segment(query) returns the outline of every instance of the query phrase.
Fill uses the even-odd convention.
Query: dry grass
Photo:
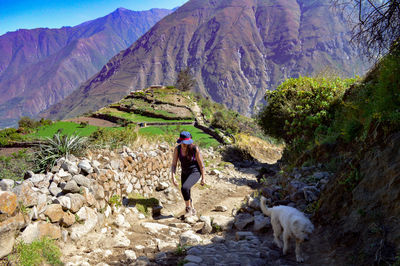
[[[254,158],[261,162],[266,163],[274,163],[281,158],[284,147],[284,145],[280,144],[272,144],[255,136],[251,136],[246,134],[242,133],[235,135],[236,141],[235,145],[240,149],[246,151]]]

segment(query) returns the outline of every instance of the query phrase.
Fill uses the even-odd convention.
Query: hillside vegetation
[[[234,143],[233,151],[239,152],[243,158],[250,160],[257,158],[262,161],[269,160],[263,152],[254,152],[253,144],[257,143],[259,149],[265,149],[279,158],[281,149],[276,150],[270,144],[271,140],[263,136],[262,132],[253,119],[242,116],[222,105],[187,91],[181,91],[171,87],[149,88],[134,92],[120,100],[85,116],[67,121],[57,121],[45,120],[35,121],[27,117],[22,118],[17,129],[12,128],[0,130],[0,145],[4,147],[32,146],[40,151],[33,156],[27,151],[1,157],[1,164],[6,167],[0,171],[1,176],[9,175],[10,171],[5,169],[14,161],[18,163],[13,167],[15,174],[9,176],[15,179],[20,179],[27,168],[37,164],[36,171],[44,171],[47,167],[51,167],[55,157],[67,150],[67,146],[57,149],[59,140],[78,136],[85,139],[84,147],[97,148],[107,147],[112,149],[139,142],[144,138],[151,142],[159,141],[175,144],[180,132],[184,130],[191,132],[196,144],[202,147],[217,147],[222,144]],[[40,147],[49,141],[53,147],[49,154]],[[92,124],[94,118],[98,122]],[[250,141],[250,135],[254,136]],[[261,136],[265,140],[257,138]],[[59,145],[70,145],[67,143]],[[42,150],[46,155],[41,154]],[[35,159],[39,158],[39,162]]]
[[[312,208],[314,222],[322,225],[317,234],[325,235],[324,240],[315,240],[314,246],[319,252],[314,255],[314,259],[319,256],[321,262],[329,254],[330,260],[338,264],[354,265],[391,264],[399,263],[400,247],[400,228],[397,220],[400,216],[399,199],[400,191],[398,175],[400,164],[399,150],[400,110],[400,54],[397,46],[386,56],[362,79],[336,79],[303,77],[287,80],[273,92],[267,92],[266,97],[269,104],[258,114],[258,122],[266,133],[285,140],[287,146],[283,157],[285,162],[284,171],[290,172],[294,169],[305,169],[311,165],[318,165],[334,174]],[[324,251],[317,247],[324,246]]]

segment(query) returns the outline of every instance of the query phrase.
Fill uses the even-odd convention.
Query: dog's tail
[[[268,216],[271,216],[271,212],[269,208],[267,207],[266,202],[266,198],[263,196],[261,196],[261,202],[260,207],[263,213]]]

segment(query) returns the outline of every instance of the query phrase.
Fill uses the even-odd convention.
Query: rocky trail
[[[244,265],[295,265],[294,242],[287,255],[283,256],[281,250],[275,246],[269,217],[265,217],[260,210],[260,194],[264,195],[269,205],[288,205],[310,213],[320,192],[332,175],[316,166],[294,168],[289,172],[281,171],[278,165],[247,161],[225,162],[226,153],[211,149],[202,149],[206,172],[206,186],[196,184],[192,189],[193,204],[197,211],[197,216],[184,218],[184,204],[180,191],[170,184],[169,170],[173,148],[165,144],[151,144],[134,148],[125,147],[114,151],[106,150],[91,151],[83,158],[70,157],[58,160],[56,165],[46,174],[27,173],[24,181],[0,180],[0,206],[2,213],[0,223],[0,257],[11,253],[13,244],[21,240],[28,243],[45,236],[56,239],[62,253],[61,258],[65,265]],[[305,265],[314,265],[311,249],[306,247]],[[280,159],[271,155],[271,161]],[[19,202],[24,208],[17,207]]]
[[[154,197],[160,200],[163,207],[159,216],[146,216],[139,212],[136,207],[122,206],[118,208],[113,208],[113,214],[104,221],[103,225],[76,241],[59,242],[63,253],[63,261],[68,265],[292,265],[296,264],[294,254],[282,258],[279,249],[273,244],[269,218],[265,218],[260,212],[256,202],[254,215],[237,213],[257,186],[258,164],[248,168],[235,168],[232,164],[223,162],[219,156],[207,154],[205,159],[213,162],[207,173],[205,186],[195,185],[192,191],[193,202],[198,215],[183,219],[184,204],[179,191],[172,187],[154,193]]]

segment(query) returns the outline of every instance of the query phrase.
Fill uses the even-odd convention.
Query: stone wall
[[[0,258],[10,253],[15,242],[15,234],[21,231],[19,238],[28,243],[43,236],[48,236],[54,239],[65,238],[77,239],[89,232],[98,224],[112,213],[114,207],[110,205],[110,198],[117,194],[119,200],[131,194],[138,194],[148,197],[156,190],[163,190],[169,187],[169,176],[173,150],[167,145],[160,144],[153,147],[141,148],[134,152],[126,146],[118,153],[112,151],[104,150],[89,152],[86,158],[77,158],[73,156],[59,159],[51,171],[44,174],[35,174],[31,172],[27,172],[23,181],[16,182],[6,179],[0,180]]]

